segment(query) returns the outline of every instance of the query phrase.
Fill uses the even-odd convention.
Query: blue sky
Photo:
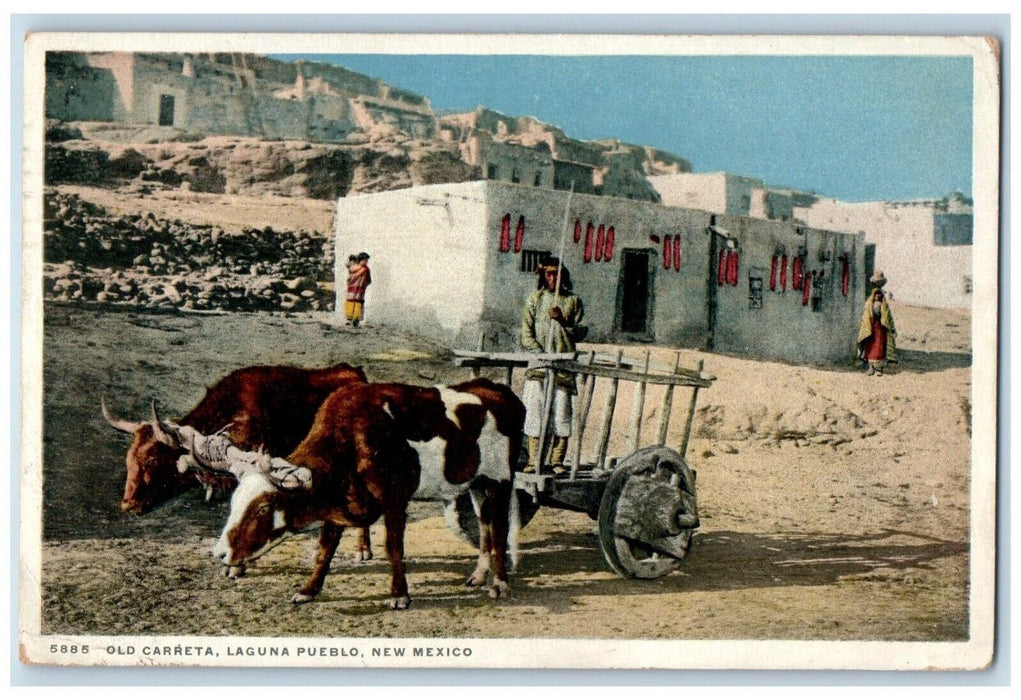
[[[972,59],[951,57],[611,56],[326,55],[274,56],[286,60],[299,58],[334,63],[429,97],[435,110],[467,110],[482,105],[513,116],[529,115],[562,128],[568,136],[581,139],[614,137],[632,143],[657,147],[689,159],[697,172],[725,171],[761,179],[771,186],[797,188],[850,201],[931,198],[957,191],[972,195]]]

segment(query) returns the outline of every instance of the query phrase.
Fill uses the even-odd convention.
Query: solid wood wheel
[[[690,547],[691,539],[698,522],[693,473],[678,453],[668,448],[654,447],[638,451],[623,461],[612,474],[605,488],[598,513],[600,546],[607,563],[619,575],[629,578],[652,579],[666,575],[678,567]]]

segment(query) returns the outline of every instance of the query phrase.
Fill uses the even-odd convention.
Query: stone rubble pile
[[[115,215],[72,194],[47,191],[44,203],[44,298],[66,301],[95,302],[153,308],[254,311],[317,311],[333,309],[333,244],[331,238],[303,232],[246,229],[240,233],[225,232],[221,228],[160,219],[152,215]]]

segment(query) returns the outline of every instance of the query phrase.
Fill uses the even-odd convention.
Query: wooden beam
[[[616,400],[619,381],[619,377],[612,377],[612,381],[605,405],[597,443],[598,447],[596,463],[596,469],[602,469],[606,458]],[[618,364],[622,357],[623,351],[618,349],[617,354]]]
[[[691,434],[694,416],[697,403],[697,398],[699,387],[693,388],[688,410],[685,427],[681,443],[679,449],[682,458],[685,457]],[[697,365],[698,371],[701,372],[704,362],[700,359]]]
[[[686,386],[704,388],[711,387],[714,377],[703,377],[698,370],[687,370],[674,374],[646,374],[641,372],[619,369],[614,367],[588,366],[573,362],[555,362],[549,364],[558,369],[582,375],[592,375],[627,381],[644,382],[648,384],[661,385]]]
[[[595,375],[588,375],[583,382],[578,399],[578,406],[574,416],[574,425],[571,436],[574,441],[573,456],[570,478],[574,479],[581,464],[582,442],[594,390]],[[595,355],[594,351],[590,351],[586,359],[586,364],[591,364]]]
[[[553,370],[547,370],[544,389],[544,401],[540,432],[535,463],[536,473],[541,474],[546,455],[550,441],[548,438],[550,431],[550,424],[553,407],[553,401],[555,393],[555,375]]]
[[[628,441],[628,454],[637,451],[640,441],[642,422],[646,390],[646,381],[638,381],[633,399],[632,412],[629,424]],[[643,374],[647,375],[650,358],[650,351],[647,350],[645,355],[644,368]]]
[[[674,385],[666,385],[664,392],[663,401],[661,405],[659,424],[657,434],[657,445],[665,445],[670,420],[672,412],[672,405],[674,389]],[[680,354],[678,351],[675,358],[675,372],[680,366]]]

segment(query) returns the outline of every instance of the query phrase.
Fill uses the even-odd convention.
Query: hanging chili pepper
[[[573,240],[576,244],[580,242],[581,234],[581,224],[579,219],[576,219],[574,227]]]
[[[665,236],[662,243],[662,251],[663,265],[664,269],[670,269],[672,262],[672,251],[671,236]]]
[[[612,257],[615,239],[615,227],[609,226],[606,232],[606,236],[604,240],[604,260],[609,261]]]
[[[786,293],[787,283],[787,268],[788,258],[786,254],[781,256],[780,271],[780,284],[782,293]]]
[[[850,278],[849,271],[849,260],[845,255],[842,260],[842,278],[841,287],[843,296],[847,298],[849,291],[849,282]]]
[[[679,271],[681,264],[681,236],[678,234],[674,236],[673,247],[673,266],[675,271]]]
[[[718,285],[721,286],[726,282],[727,276],[727,255],[725,250],[721,250],[719,254],[718,273]]]
[[[603,224],[600,224],[597,231],[595,246],[595,260],[598,261],[602,260],[603,252],[605,229]]]
[[[794,258],[792,266],[792,288],[796,290],[802,289],[804,280],[803,261],[803,257],[799,256]]]
[[[523,244],[523,239],[525,231],[525,220],[523,216],[520,216],[517,224],[514,245],[514,252],[517,253],[521,251]]]
[[[593,243],[594,225],[590,221],[586,228],[583,259],[585,263],[591,262],[593,249]]]
[[[739,259],[739,255],[737,251],[731,251],[728,256],[728,283],[732,286],[737,286],[738,282]]]
[[[779,256],[774,254],[771,259],[771,267],[769,281],[769,288],[771,291],[775,291],[776,287]]]
[[[509,252],[510,248],[510,225],[511,217],[509,213],[503,217],[501,224],[500,244],[499,247],[500,252]]]

